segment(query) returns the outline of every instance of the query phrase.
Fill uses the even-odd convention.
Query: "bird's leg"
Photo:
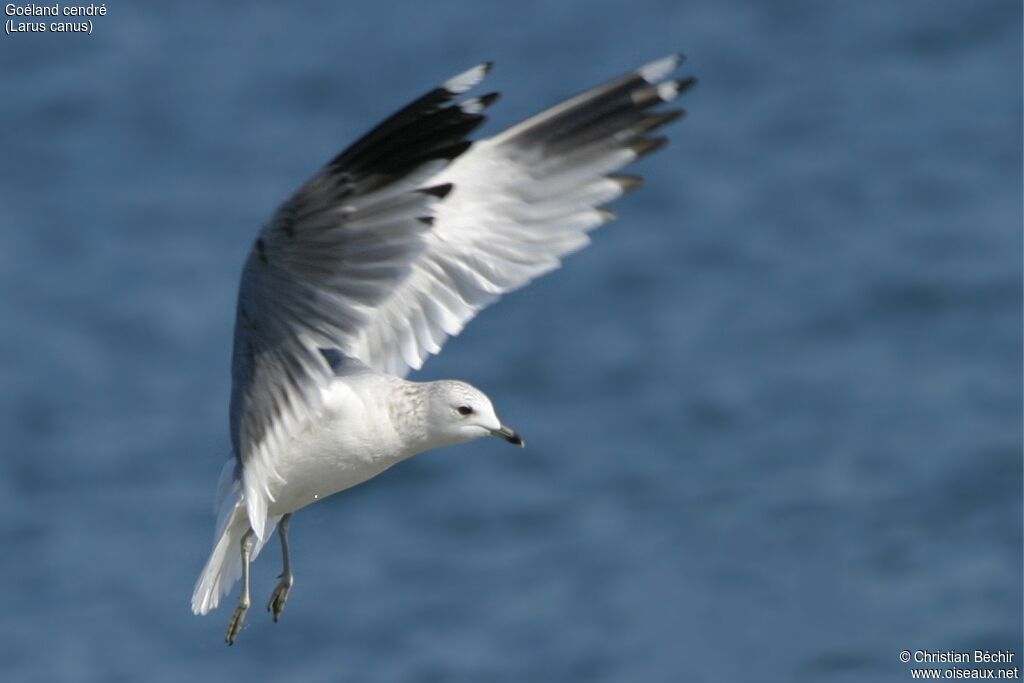
[[[267,607],[268,611],[272,612],[274,622],[277,622],[285,606],[289,592],[294,582],[294,577],[291,571],[287,536],[291,513],[283,515],[278,528],[283,558],[283,570],[280,576],[280,580],[274,589]]]
[[[253,531],[250,527],[241,539],[240,548],[242,560],[242,586],[237,606],[229,622],[225,638],[228,645],[233,645],[235,639],[239,633],[250,605],[250,560],[253,541]]]

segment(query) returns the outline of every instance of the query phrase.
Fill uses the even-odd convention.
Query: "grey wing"
[[[432,207],[452,189],[450,185],[430,185],[428,181],[471,146],[465,137],[485,119],[481,112],[497,95],[453,103],[454,98],[479,82],[489,67],[484,64],[452,79],[399,111],[335,158],[282,205],[257,237],[243,268],[237,308],[232,366],[231,431],[233,448],[242,465],[242,483],[251,525],[262,539],[272,481],[281,479],[276,467],[282,445],[320,408],[321,392],[333,373],[319,349],[325,347],[347,351],[375,305],[387,298],[394,287],[409,275],[410,265],[423,248],[423,236],[432,224]]]
[[[660,108],[694,85],[694,78],[670,79],[683,59],[673,54],[567,100],[491,138],[481,140],[441,172],[434,182],[452,184],[452,193],[436,207],[434,227],[424,237],[425,247],[412,264],[412,272],[374,312],[368,324],[362,327],[350,353],[373,368],[398,375],[417,368],[480,311],[501,296],[560,266],[563,257],[588,245],[588,233],[614,216],[601,207],[641,184],[640,177],[616,174],[619,170],[668,141],[650,134],[678,118],[683,110]]]

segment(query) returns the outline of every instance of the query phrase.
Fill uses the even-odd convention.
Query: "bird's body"
[[[464,138],[483,121],[482,111],[497,99],[496,93],[454,102],[486,74],[487,64],[460,74],[392,116],[333,160],[283,204],[259,234],[242,271],[232,366],[231,432],[234,455],[224,467],[218,492],[218,521],[214,549],[196,584],[191,606],[198,615],[215,608],[240,574],[244,585],[225,640],[234,642],[249,606],[249,564],[278,526],[284,555],[284,572],[268,606],[277,621],[292,584],[286,532],[292,512],[358,484],[416,453],[492,435],[521,446],[523,441],[498,419],[488,396],[462,381],[410,382],[403,378],[494,299],[559,266],[561,257],[588,244],[587,232],[615,217],[601,206],[640,184],[640,178],[612,173],[666,142],[645,135],[680,116],[680,111],[654,111],[694,82],[664,80],[681,61],[670,56],[577,96],[491,138],[471,143]]]
[[[461,382],[413,382],[373,370],[353,359],[342,359],[343,366],[334,363],[335,376],[322,391],[320,412],[306,415],[278,459],[278,476],[269,484],[267,518],[268,536],[280,519],[311,504],[371,479],[390,467],[415,454],[468,439],[431,429],[429,408],[432,396],[440,389],[458,391],[459,403],[476,404],[490,424],[488,431],[499,433],[502,427],[495,416],[487,417],[489,402],[476,390]],[[237,577],[239,557],[229,552],[239,543],[250,524],[236,461],[232,460],[225,464],[217,505],[221,522],[219,541],[228,554],[222,557],[215,551],[208,565],[213,571],[202,574],[193,602],[193,610],[202,614],[214,608],[220,595],[227,592]],[[254,546],[253,559],[263,546],[262,539]],[[513,441],[519,438],[510,433],[504,437]]]
[[[321,499],[368,480],[394,464],[431,446],[416,427],[421,418],[402,398],[414,395],[413,383],[383,374],[367,371],[335,380],[323,391],[322,408],[316,419],[309,419],[296,435],[277,470],[284,482],[276,481],[270,487],[269,517],[276,517],[295,511]]]
[[[320,413],[306,421],[296,434],[278,468],[282,480],[271,484],[269,493],[273,501],[268,507],[268,515],[273,518],[295,511],[324,498],[366,481],[412,455],[457,442],[455,438],[433,433],[427,422],[427,396],[435,384],[409,381],[362,367],[355,371],[341,371],[322,393],[322,407]]]

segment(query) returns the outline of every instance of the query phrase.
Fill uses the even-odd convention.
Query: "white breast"
[[[324,393],[323,409],[319,415],[313,418],[288,446],[278,465],[278,470],[286,482],[272,487],[271,494],[275,500],[269,506],[270,516],[285,514],[368,480],[411,454],[396,431],[388,411],[389,387],[398,379],[374,374],[337,378]]]

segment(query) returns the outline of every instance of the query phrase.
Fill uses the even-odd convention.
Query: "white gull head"
[[[496,436],[520,447],[524,446],[523,440],[512,430],[501,423],[489,398],[481,391],[465,382],[449,380],[442,380],[424,384],[425,406],[424,415],[428,441],[437,445],[451,445],[472,441],[485,436]]]

